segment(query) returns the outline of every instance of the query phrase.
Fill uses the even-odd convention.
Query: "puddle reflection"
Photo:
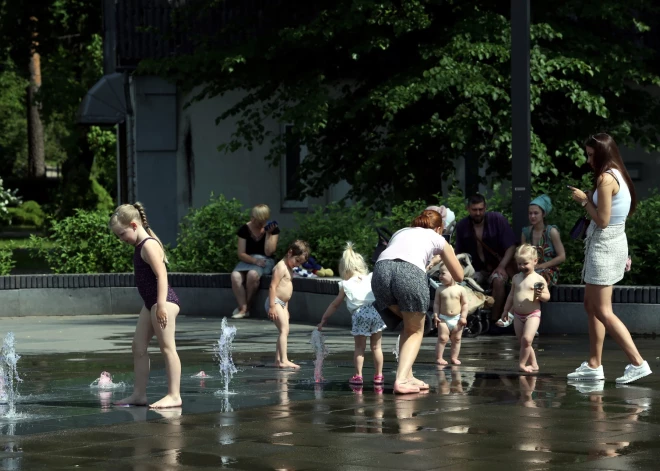
[[[351,388],[355,394],[354,425],[354,432],[359,433],[383,434],[384,410],[383,386],[374,386],[374,396],[369,396],[369,400],[365,402],[364,389],[362,385],[350,385]]]
[[[463,380],[463,376],[462,372],[458,366],[452,366],[448,370],[446,366],[440,366],[437,373],[438,385],[438,393],[442,395],[457,394],[464,394]],[[467,385],[468,391],[471,386],[471,384]],[[448,381],[448,374],[452,381]],[[472,375],[472,382],[474,375]]]

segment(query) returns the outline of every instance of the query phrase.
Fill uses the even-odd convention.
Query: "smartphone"
[[[264,227],[264,230],[269,231],[273,226],[277,224],[277,221],[271,220],[272,221],[268,221]]]
[[[542,289],[544,285],[542,282],[538,282],[534,284],[534,289],[537,290]]]

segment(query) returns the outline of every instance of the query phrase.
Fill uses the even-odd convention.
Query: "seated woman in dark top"
[[[269,276],[274,266],[274,261],[271,257],[276,250],[280,231],[277,223],[273,222],[267,225],[270,214],[270,208],[263,203],[252,208],[250,221],[242,226],[237,232],[238,240],[238,254],[239,262],[231,274],[232,289],[236,298],[238,307],[232,312],[232,318],[239,319],[249,316],[249,310],[254,297],[259,287],[260,277],[265,274]]]

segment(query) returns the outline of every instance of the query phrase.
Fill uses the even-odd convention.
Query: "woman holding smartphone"
[[[585,286],[584,304],[588,319],[590,346],[589,360],[583,363],[573,372],[568,374],[568,380],[603,380],[602,351],[606,331],[613,338],[631,362],[625,369],[623,376],[616,378],[618,384],[630,383],[651,374],[651,369],[637,349],[627,328],[614,313],[612,307],[612,286],[623,278],[628,258],[628,248],[625,228],[626,218],[634,212],[636,205],[635,188],[622,160],[614,139],[606,133],[600,133],[589,137],[585,142],[585,149],[588,157],[587,161],[593,170],[595,184],[591,198],[580,189],[569,187],[573,199],[583,207],[591,219],[585,238],[585,258],[582,275]]]

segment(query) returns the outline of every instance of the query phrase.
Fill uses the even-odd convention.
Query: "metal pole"
[[[513,226],[516,236],[520,236],[522,229],[528,222],[527,214],[531,190],[531,126],[530,103],[530,0],[511,0],[511,91],[512,113],[512,184]]]

